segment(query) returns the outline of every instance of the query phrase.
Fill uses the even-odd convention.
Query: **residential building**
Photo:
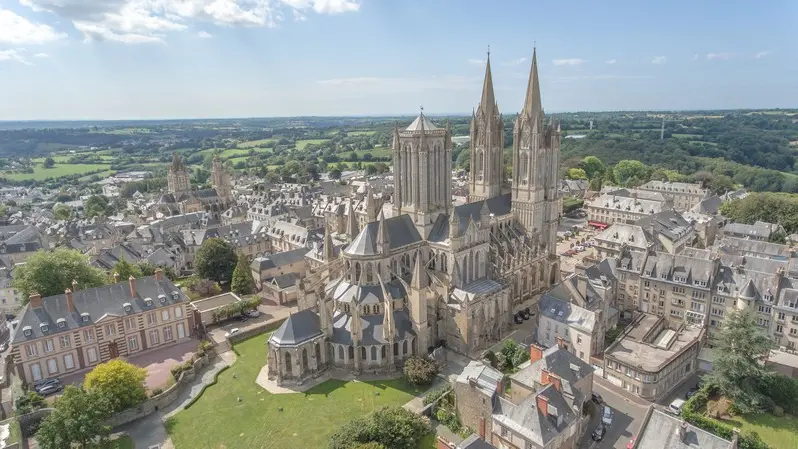
[[[753,224],[737,223],[730,223],[725,225],[722,230],[724,236],[734,237],[744,239],[764,241],[768,241],[774,233],[779,232],[784,233],[784,228],[780,225],[761,221],[757,221]]]
[[[589,188],[589,181],[585,180],[574,180],[566,179],[561,181],[560,191],[563,196],[569,196],[581,199],[585,198],[585,195]]]
[[[11,355],[17,375],[28,384],[49,377],[57,377],[82,371],[112,359],[167,346],[191,337],[194,333],[193,314],[188,313],[188,297],[158,270],[156,275],[83,290],[76,283],[63,294],[44,298],[34,294],[19,316],[19,322],[11,339]]]
[[[724,439],[706,430],[696,427],[669,413],[662,411],[655,405],[650,405],[646,413],[639,430],[631,445],[631,449],[738,449],[739,431],[735,430],[731,441]]]
[[[305,260],[305,256],[310,251],[305,246],[300,248],[259,257],[254,259],[250,266],[254,280],[258,289],[262,289],[264,284],[270,282],[272,278],[291,273],[300,275],[304,275],[307,267]]]
[[[710,193],[708,189],[702,187],[701,183],[691,183],[660,181],[652,180],[639,187],[640,190],[645,190],[663,193],[667,197],[671,199],[675,209],[681,212],[690,210],[695,206],[705,199],[709,197]]]
[[[601,195],[587,202],[588,220],[596,224],[633,223],[647,216],[672,208],[672,201],[659,193],[629,189],[603,190]]]

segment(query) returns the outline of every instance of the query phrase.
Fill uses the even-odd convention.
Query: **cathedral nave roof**
[[[383,335],[383,314],[360,316],[362,333],[360,344],[363,345],[388,344]],[[334,324],[331,342],[339,344],[352,345],[351,331],[352,315],[345,313],[339,313],[334,316],[333,320]],[[403,310],[394,311],[394,319],[396,334],[395,341],[401,341],[415,335],[408,313]]]

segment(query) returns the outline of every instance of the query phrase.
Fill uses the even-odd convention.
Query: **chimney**
[[[479,427],[478,431],[479,433],[479,437],[484,440],[486,435],[486,424],[485,419],[484,417],[480,417],[479,422]]]
[[[556,339],[557,345],[559,349],[568,350],[568,347],[565,341],[562,337],[557,337]]]
[[[160,268],[159,268],[154,271],[155,280],[160,281],[164,280],[164,273],[162,269]]]
[[[681,421],[681,423],[678,429],[679,438],[683,443],[686,442],[687,432],[687,424],[685,421]]]
[[[72,292],[74,292],[78,290],[78,284],[76,280],[74,279],[73,278],[72,285]]]
[[[548,416],[548,402],[547,398],[546,398],[541,395],[537,395],[536,398],[536,402],[537,408],[541,411],[544,416]]]
[[[544,370],[541,370],[541,379],[540,381],[541,385],[547,385],[552,382],[551,381],[550,373],[546,369],[542,369]]]
[[[561,380],[558,376],[550,374],[549,377],[550,382],[553,386],[558,392],[561,392]]]
[[[114,283],[119,283],[120,281],[120,274],[116,272],[114,272],[113,275]]]
[[[74,305],[73,295],[73,291],[68,288],[65,291],[65,292],[67,307],[68,312],[72,313],[76,313],[76,309]]]
[[[130,274],[129,281],[129,285],[130,289],[131,297],[135,298],[136,296],[135,278],[131,275]]]
[[[541,359],[542,359],[544,349],[541,347],[535,344],[531,344],[529,349],[530,353],[530,363],[533,363]]]
[[[35,308],[39,308],[42,307],[42,299],[40,294],[38,293],[32,293],[29,297],[31,307]]]

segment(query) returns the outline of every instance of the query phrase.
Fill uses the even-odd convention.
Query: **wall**
[[[255,336],[258,335],[275,330],[282,324],[285,318],[276,321],[260,323],[227,338],[231,345]]]

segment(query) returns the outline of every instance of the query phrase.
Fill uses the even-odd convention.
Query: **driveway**
[[[260,324],[279,320],[287,317],[292,312],[297,312],[296,302],[283,305],[271,304],[262,304],[258,306],[259,316],[254,318],[249,318],[244,322],[233,319],[228,320],[223,323],[214,325],[208,327],[208,332],[213,340],[218,343],[226,341],[224,334],[233,328],[238,328],[243,331]]]

